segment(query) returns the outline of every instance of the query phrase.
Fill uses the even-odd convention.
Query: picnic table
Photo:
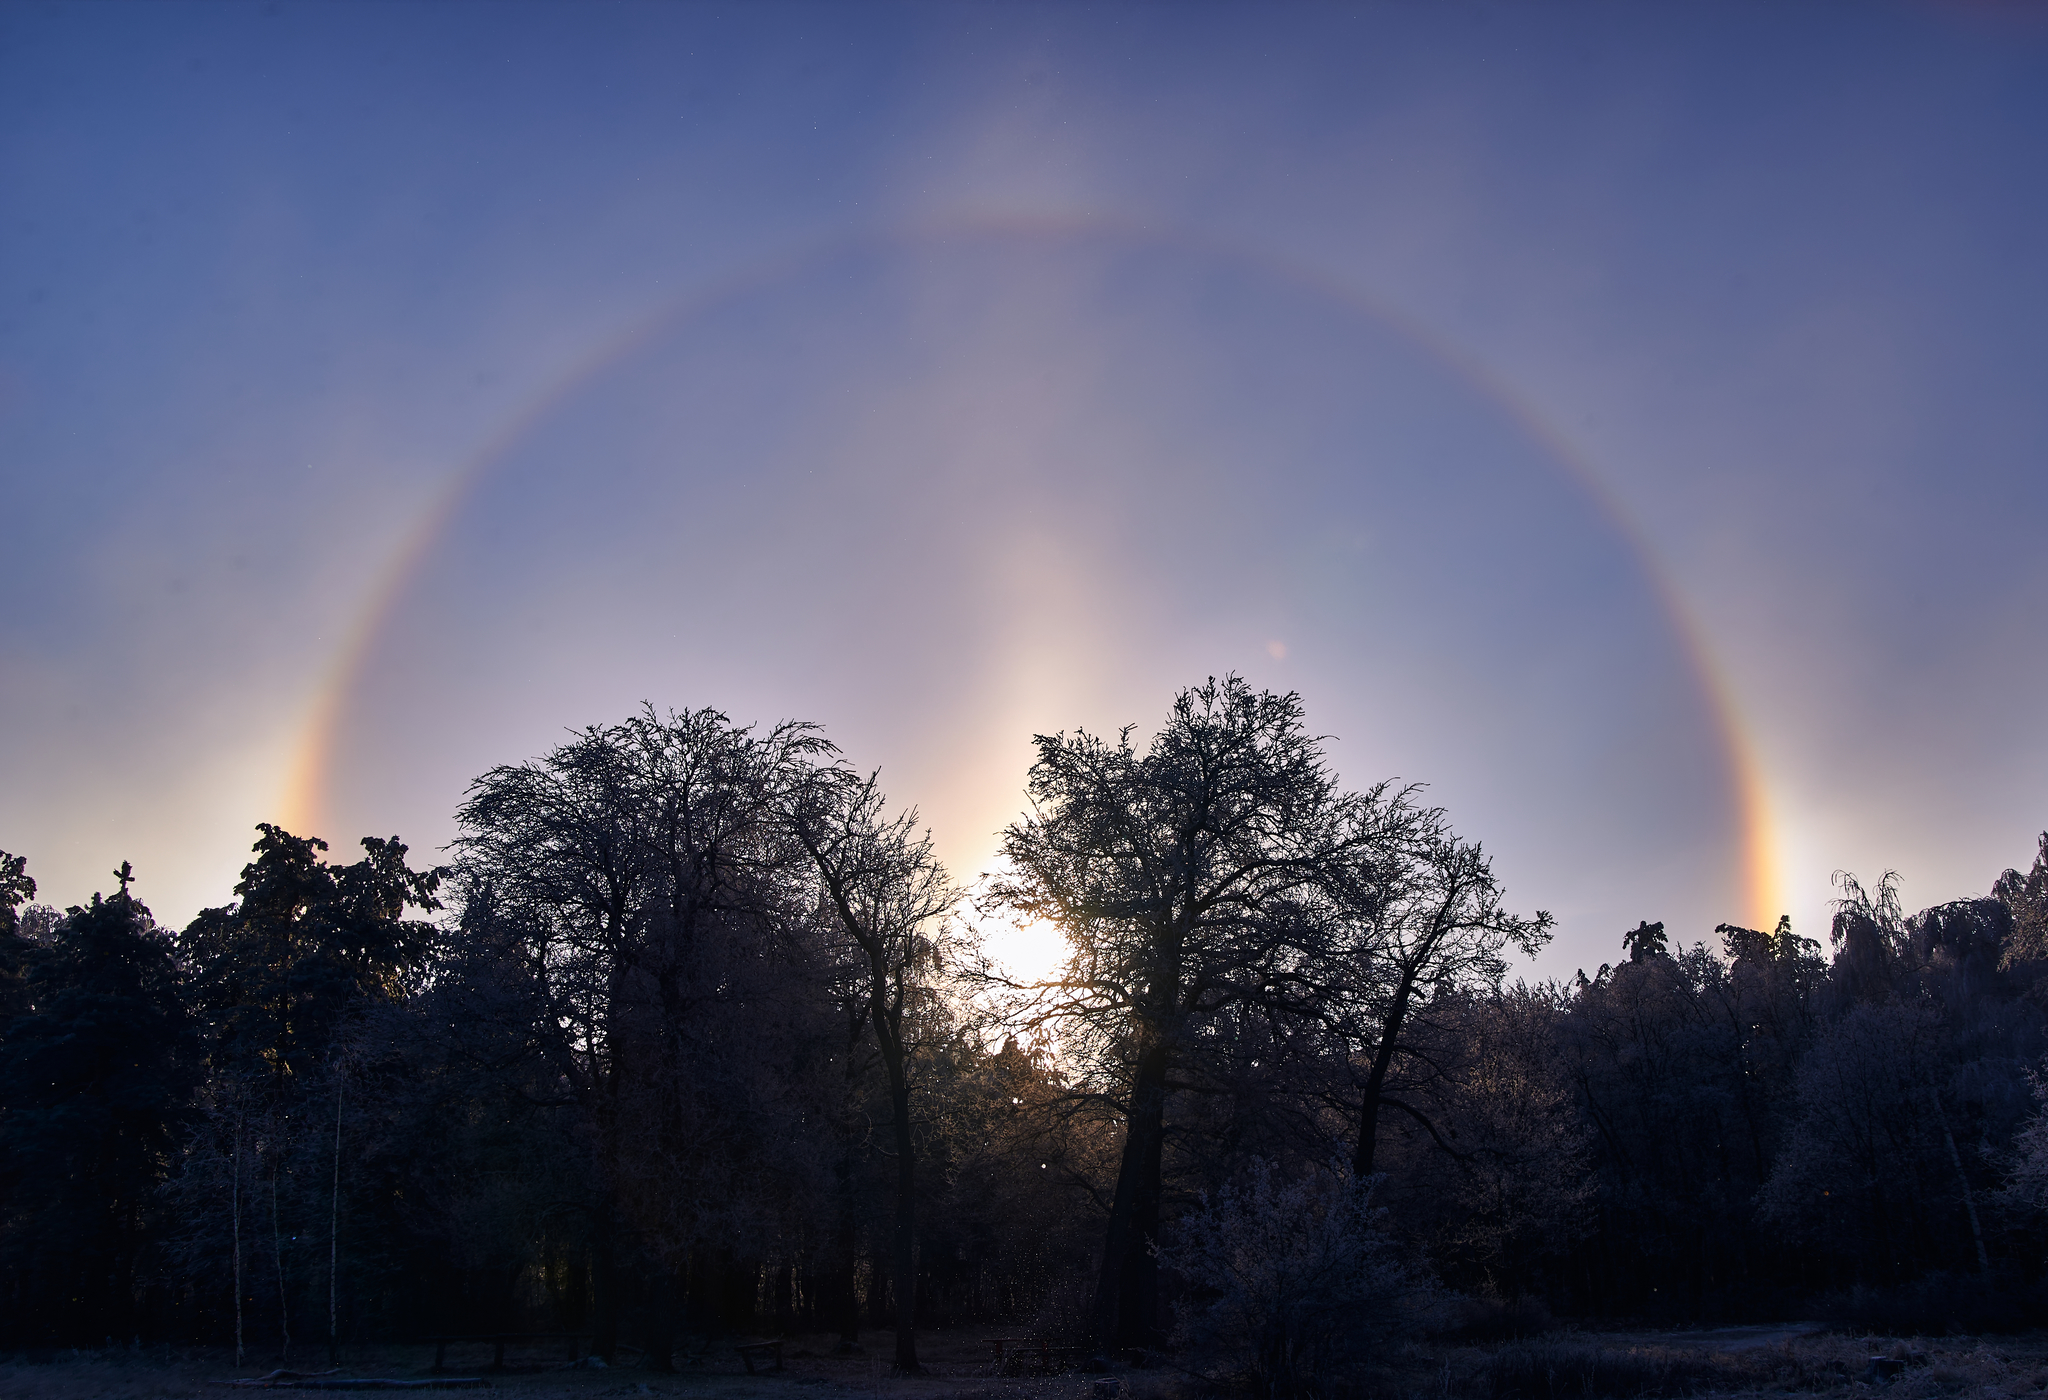
[[[771,1340],[735,1344],[748,1375],[756,1374],[756,1359],[772,1360],[773,1364],[766,1370],[778,1372],[784,1369],[780,1340]]]
[[[438,1374],[445,1370],[445,1352],[450,1345],[490,1343],[494,1349],[491,1371],[503,1371],[505,1364],[505,1349],[508,1344],[566,1339],[568,1343],[568,1361],[580,1359],[580,1345],[583,1334],[571,1332],[499,1332],[478,1334],[455,1334],[432,1336],[424,1339],[434,1344],[436,1349],[433,1371]]]
[[[1085,1348],[1059,1344],[1047,1337],[1025,1337],[1021,1338],[990,1338],[986,1340],[992,1349],[992,1375],[1053,1374],[1073,1369]]]

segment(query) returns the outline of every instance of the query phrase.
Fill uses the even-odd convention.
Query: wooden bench
[[[756,1375],[756,1359],[772,1359],[773,1364],[765,1369],[773,1373],[784,1370],[780,1340],[736,1344],[736,1350],[744,1363],[747,1374]]]
[[[445,1352],[449,1345],[478,1344],[490,1343],[494,1350],[491,1371],[503,1371],[505,1364],[505,1351],[508,1344],[566,1339],[568,1343],[568,1361],[579,1360],[582,1334],[565,1332],[505,1332],[499,1333],[432,1336],[424,1339],[434,1344],[436,1349],[433,1371],[438,1374],[445,1370]]]

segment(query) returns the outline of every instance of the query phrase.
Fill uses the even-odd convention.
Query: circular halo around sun
[[[1702,677],[1638,555],[1592,495],[1487,392],[1385,318],[1254,258],[1111,231],[984,230],[847,245],[678,314],[563,396],[485,464],[382,616],[340,693],[322,762],[326,830],[402,831],[418,846],[444,843],[466,782],[638,708],[717,706],[741,721],[814,720],[901,803],[918,805],[962,879],[991,859],[999,829],[1020,810],[1033,733],[1156,725],[1177,687],[1235,670],[1260,687],[1298,690],[1344,781],[1423,780],[1463,833],[1486,842],[1518,908],[1549,905],[1561,916],[1560,965],[1599,959],[1638,918],[1744,916],[1743,838],[1734,759]]]

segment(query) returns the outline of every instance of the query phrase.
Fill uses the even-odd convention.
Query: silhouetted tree
[[[27,955],[32,945],[21,933],[17,908],[35,897],[37,882],[26,873],[27,858],[0,851],[0,1030],[4,1030],[5,1023],[22,1008]]]
[[[2008,1165],[2005,1187],[2008,1197],[2026,1209],[2035,1212],[2048,1211],[2048,1071],[2047,1064],[2027,1075],[2036,1107],[2014,1140],[2012,1157]]]
[[[1259,1400],[1284,1400],[1326,1394],[1334,1375],[1418,1323],[1424,1293],[1387,1226],[1386,1211],[1373,1205],[1375,1179],[1354,1180],[1339,1172],[1302,1172],[1289,1181],[1265,1161],[1253,1161],[1240,1179],[1209,1197],[1182,1221],[1180,1241],[1166,1253],[1169,1264],[1192,1288],[1179,1331],[1183,1342],[1233,1375],[1248,1376]]]
[[[1344,897],[1347,941],[1363,993],[1364,1021],[1370,1035],[1352,1161],[1353,1174],[1362,1179],[1374,1171],[1380,1112],[1388,1106],[1421,1120],[1420,1108],[1386,1096],[1387,1077],[1397,1057],[1407,1052],[1403,1037],[1411,1017],[1432,998],[1497,991],[1507,968],[1502,954],[1511,947],[1531,956],[1548,940],[1552,917],[1542,910],[1529,919],[1505,911],[1503,891],[1481,847],[1456,837],[1443,810],[1415,804],[1411,787],[1387,797],[1377,790],[1365,805],[1366,819],[1355,826],[1361,861]]]
[[[0,1272],[6,1278],[6,1329],[18,1339],[97,1344],[110,1335],[126,1337],[141,1330],[148,1257],[164,1226],[157,1194],[175,1156],[181,1120],[198,1075],[191,1026],[182,1003],[171,945],[129,890],[133,870],[123,862],[116,894],[69,910],[51,943],[29,950],[23,1006],[0,1034]]]
[[[1953,1244],[1966,1240],[1957,1185],[1928,1096],[1948,1075],[1940,1019],[1930,1008],[1893,1001],[1857,1006],[1827,1029],[1798,1070],[1799,1117],[1762,1195],[1767,1215],[1846,1267],[1862,1282],[1899,1282],[1932,1259],[1957,1258]]]
[[[947,918],[958,897],[933,852],[929,833],[919,834],[915,810],[889,815],[877,781],[836,764],[817,768],[793,792],[786,810],[789,828],[810,859],[820,886],[823,927],[832,931],[827,946],[842,969],[848,1002],[860,1010],[873,1036],[887,1080],[896,1174],[892,1258],[896,1315],[895,1369],[907,1374],[919,1371],[915,1340],[916,1269],[917,1139],[912,1120],[912,1065],[915,1018],[907,1027],[905,1017],[916,998],[931,996],[928,983],[943,961]]]
[[[1884,871],[1875,890],[1867,890],[1852,873],[1837,870],[1831,878],[1842,893],[1836,901],[1829,937],[1835,949],[1835,984],[1850,1002],[1878,1001],[1896,994],[1910,970],[1910,941],[1897,892],[1897,871]]]
[[[1589,1208],[1597,1192],[1594,1130],[1583,1115],[1564,1067],[1570,1002],[1558,987],[1517,984],[1496,992],[1439,996],[1412,1030],[1418,1053],[1402,1078],[1400,1096],[1426,1112],[1385,1127],[1375,1166],[1385,1179],[1376,1196],[1447,1284],[1505,1298],[1556,1293],[1567,1253],[1593,1226]]]
[[[2048,963],[2048,831],[2040,835],[2036,858],[2025,876],[2009,868],[1999,878],[1993,887],[1993,897],[2005,904],[2013,918],[2013,932],[2003,957],[2008,964],[2017,962]]]
[[[992,903],[1027,921],[1047,919],[1065,931],[1075,950],[1063,976],[1038,990],[1037,1015],[1058,1024],[1086,1086],[1118,1103],[1126,1133],[1087,1330],[1095,1342],[1149,1345],[1159,1341],[1157,1259],[1168,1095],[1203,1074],[1213,1024],[1235,1008],[1255,1002],[1272,1015],[1307,1014],[1338,979],[1326,894],[1371,835],[1370,799],[1339,794],[1316,740],[1303,729],[1299,696],[1259,693],[1234,676],[1179,692],[1163,729],[1143,754],[1134,748],[1128,727],[1113,744],[1086,732],[1038,737],[1028,788],[1033,811],[1003,833],[1008,871],[992,885]]]
[[[1669,950],[1664,924],[1660,921],[1654,924],[1640,920],[1637,927],[1623,935],[1623,943],[1631,961],[1640,962],[1652,957],[1669,957]]]
[[[299,1085],[311,1082],[324,1064],[345,1016],[362,1000],[397,1000],[427,961],[432,926],[404,917],[408,907],[431,913],[441,907],[436,895],[443,870],[413,870],[404,863],[408,848],[398,839],[363,838],[364,859],[342,867],[321,859],[328,843],[265,823],[235,889],[237,904],[203,911],[179,936],[179,948],[192,970],[194,993],[209,1026],[209,1060],[217,1072],[257,1073],[274,1101],[290,1101]]]
[[[982,1044],[980,1027],[969,1020],[926,1048],[925,1082],[931,1091],[920,1163],[929,1201],[920,1211],[920,1266],[934,1297],[958,1317],[1020,1319],[1066,1335],[1075,1330],[1085,1309],[1072,1295],[1072,1282],[1090,1276],[1105,1207],[1095,1184],[1114,1176],[1115,1137],[1094,1105],[1071,1094],[1056,1059],[1043,1041],[1028,1047],[1007,1036],[995,1049]]]
[[[253,1264],[265,1277],[264,1297],[274,1303],[281,1355],[288,1352],[295,1308],[338,1317],[340,1149],[335,1123],[344,1043],[366,1008],[403,1001],[427,965],[434,929],[406,911],[436,912],[442,870],[412,870],[400,839],[363,838],[363,859],[343,866],[322,860],[327,843],[265,823],[234,889],[236,903],[202,911],[178,937],[194,1008],[202,1022],[207,1072],[199,1125],[173,1193],[184,1217],[180,1248],[189,1277],[231,1287],[239,1348]],[[328,1245],[316,1262],[313,1239]]]
[[[1721,937],[1724,954],[1732,965],[1765,964],[1799,950],[1800,945],[1810,945],[1815,952],[1819,946],[1810,940],[1793,940],[1789,916],[1781,915],[1774,931],[1769,932],[1726,923],[1716,925],[1714,932]]]
[[[814,1079],[798,1083],[793,1065],[828,1060],[824,1006],[807,939],[814,904],[802,879],[805,857],[783,822],[791,789],[809,779],[811,757],[826,748],[811,726],[789,723],[758,735],[710,709],[659,716],[650,709],[621,725],[590,728],[538,761],[493,769],[470,787],[455,848],[464,897],[458,948],[470,986],[500,988],[502,1006],[519,1017],[593,1141],[597,1177],[591,1229],[599,1348],[611,1351],[619,1319],[620,1258],[637,1248],[650,1281],[648,1340],[657,1365],[665,1365],[685,1279],[715,1311],[719,1294],[743,1287],[750,1312],[756,1259],[734,1252],[775,1233],[773,1182],[816,1165],[774,1129],[806,1114],[788,1095],[824,1091]]]

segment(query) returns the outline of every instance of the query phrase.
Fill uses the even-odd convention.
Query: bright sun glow
[[[993,918],[983,926],[987,950],[1015,980],[1026,983],[1048,980],[1058,974],[1069,952],[1069,944],[1063,932],[1049,920],[1041,919],[1022,925]]]

